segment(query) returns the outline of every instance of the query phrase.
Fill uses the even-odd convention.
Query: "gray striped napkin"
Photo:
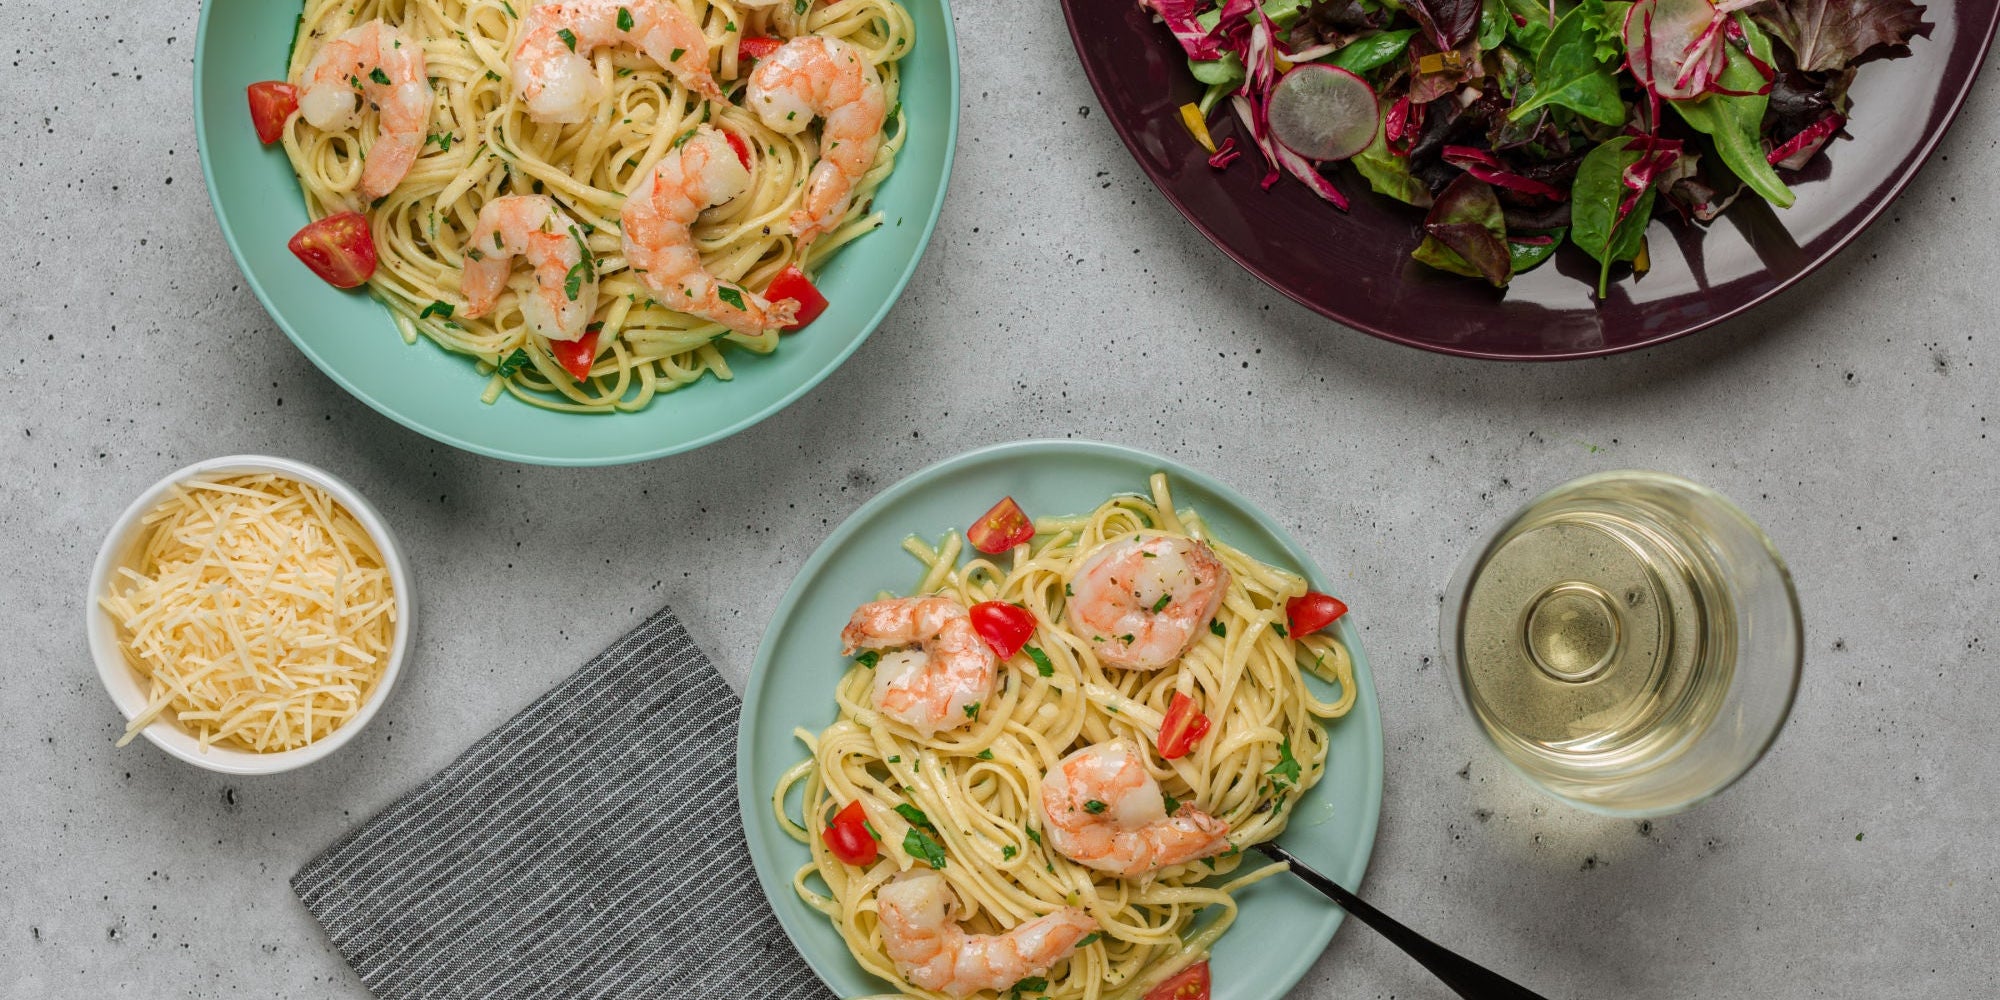
[[[385,1000],[500,998],[756,998],[823,1000],[831,996],[786,939],[757,885],[738,818],[734,768],[739,702],[670,611],[664,609],[391,807],[353,831],[294,875],[291,886],[368,988]]]

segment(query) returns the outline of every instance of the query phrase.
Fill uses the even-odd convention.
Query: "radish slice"
[[[1292,69],[1274,86],[1266,109],[1271,133],[1284,147],[1306,159],[1316,161],[1345,160],[1361,152],[1373,142],[1380,126],[1380,113],[1375,92],[1361,77],[1347,70],[1322,64],[1301,64]]]
[[[1702,59],[1719,63],[1724,54],[1713,37],[1720,15],[1712,0],[1639,0],[1629,11],[1623,28],[1630,67],[1640,83],[1667,100],[1690,100],[1702,96],[1714,82],[1721,66],[1701,67]]]

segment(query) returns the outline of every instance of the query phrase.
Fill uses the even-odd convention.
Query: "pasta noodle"
[[[1294,802],[1323,776],[1328,744],[1321,722],[1343,716],[1356,702],[1352,662],[1340,641],[1325,632],[1294,639],[1283,634],[1287,601],[1308,591],[1304,577],[1257,561],[1212,537],[1196,512],[1174,510],[1165,475],[1154,476],[1149,497],[1117,496],[1086,517],[1039,520],[1035,540],[1009,565],[979,557],[959,565],[963,545],[954,534],[935,547],[914,538],[904,546],[925,565],[914,594],[941,593],[970,606],[988,599],[1019,603],[1040,623],[1027,649],[1003,663],[999,688],[969,725],[927,738],[873,710],[869,666],[858,661],[837,684],[838,720],[822,732],[798,731],[812,756],[786,772],[773,805],[788,833],[811,846],[814,858],[794,875],[801,899],[831,919],[861,966],[915,996],[944,997],[905,983],[885,951],[873,897],[884,881],[921,863],[901,846],[912,829],[894,810],[904,803],[923,811],[945,853],[941,873],[957,896],[968,931],[991,934],[1066,905],[1080,906],[1099,922],[1100,934],[1022,995],[1067,1000],[1135,997],[1203,956],[1235,918],[1234,892],[1283,868],[1274,865],[1241,872],[1243,847],[1275,838],[1284,828]],[[1229,825],[1230,852],[1130,879],[1095,871],[1056,854],[1040,831],[1039,789],[1044,776],[1073,748],[1121,738],[1152,748],[1174,692],[1196,695],[1213,726],[1187,756],[1165,762],[1149,749],[1145,761],[1167,796],[1196,805]],[[1232,577],[1213,624],[1177,663],[1154,672],[1107,669],[1063,618],[1067,579],[1098,544],[1145,528],[1189,535],[1209,543]],[[883,856],[865,869],[834,859],[820,837],[835,808],[865,798]],[[1324,701],[1307,685],[1307,673],[1339,686],[1339,697]],[[787,797],[795,786],[802,792],[803,822],[787,815]]]
[[[912,19],[895,0],[841,0],[813,5],[752,6],[721,0],[695,0],[692,7],[712,48],[711,64],[724,88],[739,93],[748,69],[738,47],[745,37],[814,33],[839,38],[859,48],[877,67],[892,111],[874,165],[856,186],[852,205],[836,227],[800,251],[786,221],[803,200],[806,178],[819,157],[813,131],[780,136],[738,104],[705,102],[634,47],[608,47],[594,52],[594,67],[607,96],[591,119],[577,125],[537,124],[514,94],[509,62],[527,0],[307,0],[290,58],[289,77],[296,82],[323,42],[378,16],[421,43],[436,98],[424,151],[399,186],[372,206],[357,201],[365,154],[378,138],[376,116],[366,114],[358,130],[322,131],[295,115],[282,140],[314,219],[349,210],[367,210],[380,263],[368,286],[390,310],[407,343],[425,336],[447,350],[472,356],[487,376],[486,402],[504,393],[545,409],[588,412],[632,411],[707,374],[729,380],[728,343],[763,355],[778,349],[777,331],[751,336],[663,307],[625,264],[618,219],[626,194],[700,124],[713,123],[757,146],[749,191],[707,212],[694,227],[695,244],[709,272],[760,290],[789,264],[812,272],[829,254],[882,224],[872,209],[873,193],[890,172],[906,134],[897,98],[897,62],[913,45]],[[602,285],[592,325],[601,324],[598,357],[587,381],[573,379],[530,331],[511,291],[491,315],[469,320],[456,307],[466,239],[487,202],[507,194],[548,194],[581,224]],[[522,269],[511,287],[526,289],[531,279]]]

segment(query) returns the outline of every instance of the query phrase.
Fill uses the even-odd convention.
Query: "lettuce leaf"
[[[1929,37],[1934,25],[1924,20],[1923,8],[1910,0],[1774,0],[1752,9],[1751,14],[1796,54],[1799,69],[1816,72],[1834,71],[1871,59],[1908,55],[1908,44],[1914,36]]]

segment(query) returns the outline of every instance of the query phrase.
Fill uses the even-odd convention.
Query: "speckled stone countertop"
[[[4,166],[0,365],[0,632],[11,639],[0,673],[0,996],[363,998],[366,994],[285,885],[299,866],[666,602],[739,688],[778,596],[825,533],[884,484],[983,443],[1038,436],[1094,437],[1168,453],[1226,479],[1278,518],[1339,578],[1373,657],[1387,740],[1387,799],[1366,895],[1394,915],[1562,1000],[1849,996],[1990,997],[2000,942],[1994,731],[2000,622],[2000,282],[1994,279],[2000,96],[1991,71],[1939,156],[1880,224],[1816,277],[1741,321],[1658,350],[1566,366],[1504,366],[1432,357],[1330,326],[1234,268],[1153,192],[1095,109],[1053,5],[961,0],[965,124],[948,207],[904,302],[847,365],[790,409],[721,445],[662,461],[605,470],[534,469],[462,454],[401,429],[345,395],[290,345],[244,287],[212,217],[196,160],[189,98],[196,4],[147,0],[108,8],[44,0],[0,3],[0,166]],[[1685,473],[1731,494],[1769,529],[1796,571],[1809,639],[1807,678],[1790,725],[1761,767],[1715,802],[1651,824],[1599,818],[1553,804],[1504,770],[1456,707],[1434,656],[1439,595],[1474,534],[1541,489],[1585,472],[1635,466]],[[329,763],[270,779],[232,779],[185,766],[144,743],[113,750],[122,723],[93,675],[80,626],[89,561],[110,520],[141,488],[182,463],[245,450],[296,456],[349,478],[392,519],[419,571],[425,618],[406,674],[377,722]],[[1350,923],[1294,995],[1314,999],[1446,997],[1446,991],[1381,939]]]

